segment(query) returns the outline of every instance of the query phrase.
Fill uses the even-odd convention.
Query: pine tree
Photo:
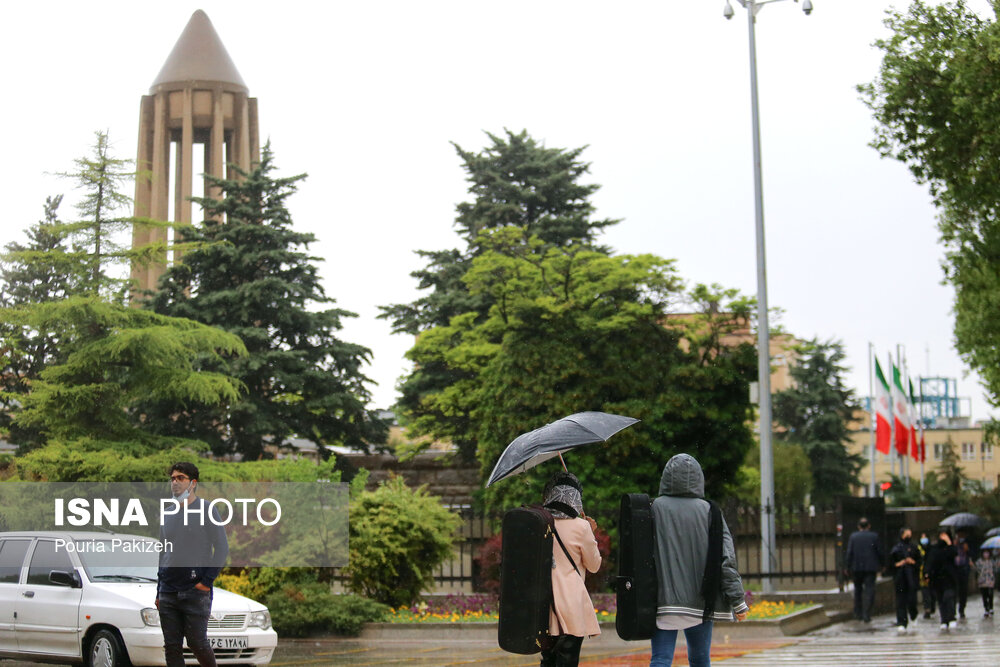
[[[123,192],[132,176],[125,168],[128,162],[112,157],[106,134],[99,132],[91,156],[76,160],[77,170],[62,175],[73,179],[84,191],[80,220],[67,223],[56,218],[57,197],[47,201],[45,222],[29,232],[30,245],[9,245],[2,259],[5,265],[0,327],[6,335],[3,356],[9,393],[2,394],[12,434],[23,434],[22,449],[59,442],[72,448],[112,448],[134,452],[175,446],[180,441],[155,432],[137,409],[140,401],[154,399],[192,405],[215,405],[233,400],[240,388],[234,380],[200,369],[195,361],[245,353],[240,339],[205,325],[132,309],[125,303],[129,282],[115,272],[161,249],[149,247],[134,249],[125,247],[120,237],[135,220],[116,216],[114,212],[128,207],[129,199]]]
[[[128,292],[129,280],[124,275],[124,268],[150,251],[149,247],[141,252],[132,250],[129,233],[137,220],[130,215],[119,214],[130,209],[132,199],[122,190],[132,183],[137,174],[131,169],[132,160],[116,158],[112,155],[108,133],[97,131],[90,155],[74,160],[75,170],[58,174],[74,182],[83,195],[76,207],[81,217],[75,221],[61,224],[57,232],[72,242],[71,257],[87,265],[89,269],[87,279],[81,284],[82,292],[124,300]]]
[[[207,218],[202,225],[183,228],[183,238],[194,248],[184,254],[182,262],[167,269],[149,305],[158,312],[206,323],[237,335],[244,341],[249,354],[220,365],[207,361],[205,366],[223,371],[246,387],[246,394],[225,409],[184,409],[162,404],[148,406],[149,419],[167,432],[207,441],[216,454],[239,454],[246,460],[261,458],[268,444],[280,445],[295,435],[325,445],[342,445],[365,450],[385,442],[388,427],[365,407],[370,397],[362,368],[372,354],[367,348],[338,339],[342,318],[356,316],[342,309],[313,310],[313,306],[334,303],[323,291],[315,263],[320,260],[303,252],[316,238],[311,234],[294,231],[286,202],[305,175],[275,178],[272,151],[266,146],[258,167],[233,179],[209,179],[222,194],[221,199],[197,198]]]
[[[850,440],[847,426],[858,406],[852,391],[845,386],[843,377],[845,372],[842,362],[845,357],[842,343],[837,341],[823,342],[812,340],[802,346],[799,361],[789,369],[794,387],[776,393],[773,398],[775,421],[786,429],[776,435],[779,439],[798,444],[804,449],[812,464],[813,484],[813,500],[818,504],[827,505],[833,502],[835,496],[851,494],[851,486],[857,484],[858,475],[863,461],[859,455],[847,453],[846,445]]]
[[[44,219],[26,230],[28,241],[26,245],[14,242],[7,245],[0,266],[0,308],[7,309],[62,300],[77,292],[83,276],[82,267],[67,255],[68,249],[59,230],[58,208],[62,200],[62,195],[47,198],[44,208]],[[11,413],[19,404],[43,369],[57,358],[59,351],[58,342],[51,333],[5,323],[0,328],[4,341],[2,378],[0,382],[2,389],[0,424],[7,430],[9,442],[25,446],[40,442],[41,436],[37,431],[12,424]]]
[[[392,321],[394,331],[414,335],[433,326],[446,326],[453,316],[470,311],[484,317],[491,303],[488,298],[471,294],[462,280],[473,258],[483,252],[481,233],[507,227],[520,231],[520,242],[526,245],[533,236],[543,241],[542,253],[548,247],[569,247],[573,245],[606,252],[605,248],[595,245],[597,233],[619,221],[612,219],[592,220],[595,209],[589,199],[601,186],[580,184],[579,180],[589,172],[589,164],[578,159],[586,147],[571,149],[548,148],[532,139],[525,130],[517,134],[505,129],[505,138],[487,132],[492,144],[477,154],[452,143],[462,160],[472,200],[458,204],[454,225],[466,248],[437,251],[418,250],[417,254],[429,260],[426,268],[413,272],[421,290],[431,290],[429,294],[409,304],[398,304],[382,307],[382,318]]]
[[[432,328],[448,326],[453,317],[472,314],[476,321],[484,321],[494,301],[489,293],[472,293],[463,279],[477,256],[490,249],[490,232],[505,229],[514,232],[503,235],[509,251],[516,246],[541,258],[548,249],[574,247],[607,253],[607,249],[596,245],[596,237],[603,229],[619,221],[611,219],[593,219],[595,208],[589,199],[600,186],[580,184],[590,167],[579,159],[585,147],[570,149],[548,148],[532,139],[525,130],[516,134],[506,129],[504,137],[486,133],[492,144],[476,154],[453,144],[463,164],[472,200],[458,204],[454,225],[465,248],[436,251],[416,251],[429,262],[426,267],[411,274],[428,293],[411,303],[383,306],[381,318],[391,320],[394,332],[414,335]],[[396,407],[405,421],[428,409],[428,399],[471,378],[467,372],[433,361],[425,361],[399,383],[401,395]],[[459,434],[469,432],[468,414],[441,414],[437,422],[452,421],[447,430],[465,460],[472,461],[476,445]]]

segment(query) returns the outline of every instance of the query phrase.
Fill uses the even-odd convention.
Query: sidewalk
[[[896,631],[894,615],[877,615],[869,625],[853,621],[835,625],[803,637],[776,638],[746,638],[726,637],[725,626],[717,626],[712,647],[712,661],[729,667],[799,665],[817,666],[904,665],[1000,665],[1000,619],[983,619],[982,601],[970,595],[966,621],[950,631],[940,631],[937,617],[927,621],[920,617],[903,636]],[[505,653],[497,647],[495,639],[349,639],[281,640],[271,667],[292,667],[298,665],[351,665],[356,667],[382,665],[501,665],[529,667],[538,665],[538,656],[521,656]],[[624,642],[607,629],[600,637],[584,641],[581,665],[645,666],[649,664],[650,652],[648,642]],[[687,665],[683,641],[679,641],[674,665]]]

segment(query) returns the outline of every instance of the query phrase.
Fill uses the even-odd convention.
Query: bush
[[[425,487],[410,489],[400,477],[391,477],[373,491],[361,491],[352,498],[350,505],[349,566],[344,570],[350,590],[394,607],[410,605],[418,598],[422,590],[433,585],[433,571],[451,554],[460,518],[442,506],[437,498],[427,493]]]
[[[286,568],[262,567],[260,568],[225,568],[215,581],[215,585],[223,589],[255,600],[262,601],[272,594],[287,588],[299,588],[320,582],[319,572],[315,568],[293,567]]]
[[[382,620],[389,611],[388,607],[377,602],[349,594],[340,595],[332,593],[326,584],[311,583],[303,586],[288,586],[266,597],[264,602],[270,611],[275,631],[282,637],[302,637],[322,633],[331,633],[352,636],[358,635],[364,623]]]

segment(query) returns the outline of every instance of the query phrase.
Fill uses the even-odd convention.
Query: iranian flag
[[[890,389],[876,357],[875,362],[875,372],[876,376],[875,391],[876,441],[876,450],[888,456],[890,450],[892,411],[890,399]]]
[[[920,421],[916,409],[916,403],[912,381],[913,380],[908,378],[909,395],[910,435],[910,454],[915,461],[920,462],[921,458],[920,446],[918,439],[917,426]]]
[[[908,443],[910,436],[910,424],[908,404],[906,395],[903,389],[899,370],[893,363],[893,383],[891,388],[894,420],[895,420],[895,441],[897,453],[901,456],[906,456],[908,449]]]

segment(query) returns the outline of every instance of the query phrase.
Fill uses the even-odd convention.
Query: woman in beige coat
[[[554,647],[542,651],[540,667],[574,667],[578,664],[583,638],[601,634],[595,611],[584,581],[585,571],[596,572],[600,567],[602,560],[595,537],[596,523],[593,518],[583,515],[581,487],[578,479],[570,473],[560,472],[548,482],[543,493],[544,504],[552,513],[558,538],[553,540],[553,568],[552,573],[553,607],[550,613],[549,634],[557,637]]]

